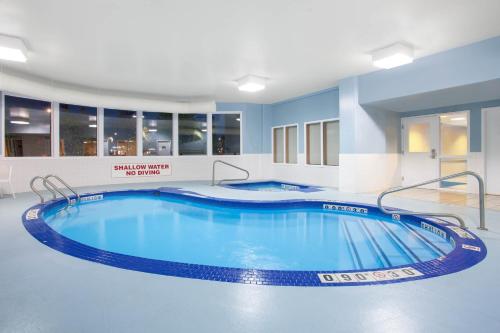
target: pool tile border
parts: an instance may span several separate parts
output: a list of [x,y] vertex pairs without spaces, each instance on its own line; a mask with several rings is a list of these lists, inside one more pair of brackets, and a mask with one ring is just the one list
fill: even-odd
[[246,201],[205,196],[198,193],[177,188],[165,187],[159,189],[145,190],[131,190],[93,193],[82,195],[82,205],[97,200],[102,200],[108,196],[150,195],[178,198],[225,207],[239,207],[265,209],[288,208],[319,208],[345,214],[374,215],[393,219],[418,227],[424,227],[452,242],[456,246],[449,254],[430,261],[389,268],[345,271],[289,271],[233,268],[183,263],[143,258],[101,250],[72,240],[56,232],[46,224],[43,218],[43,210],[65,205],[65,200],[61,199],[34,206],[25,211],[22,217],[23,224],[29,233],[40,242],[60,252],[79,258],[115,267],[155,274],[195,279],[259,285],[324,287],[387,284],[424,279],[454,273],[471,267],[483,260],[487,254],[486,246],[479,238],[468,230],[461,229],[452,224],[442,220],[424,218],[410,215],[401,216],[394,214],[388,215],[380,211],[377,206],[355,203],[321,200]]

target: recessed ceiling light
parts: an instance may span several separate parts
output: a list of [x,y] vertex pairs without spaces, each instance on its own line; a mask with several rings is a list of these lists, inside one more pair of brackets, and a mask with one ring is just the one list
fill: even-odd
[[241,91],[248,92],[256,92],[265,89],[266,85],[266,79],[261,77],[250,75],[248,75],[238,80],[237,81],[238,85],[238,89]]
[[390,46],[373,52],[372,57],[373,65],[380,68],[388,69],[396,67],[407,64],[413,62],[414,57],[413,52],[413,48],[405,44],[397,43]]
[[10,36],[0,35],[0,59],[5,60],[19,62],[23,62],[23,63],[27,61],[27,50],[25,45],[23,41],[19,38]]

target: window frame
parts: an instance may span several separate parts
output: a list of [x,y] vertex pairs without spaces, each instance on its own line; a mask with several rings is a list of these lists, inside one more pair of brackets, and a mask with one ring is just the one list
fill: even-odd
[[[217,111],[215,112],[210,112],[209,114],[211,127],[210,128],[210,139],[208,144],[210,151],[209,149],[210,154],[207,156],[219,156],[217,157],[226,156],[242,156],[243,154],[243,121],[244,121],[243,117],[243,113],[240,111]],[[213,119],[213,115],[217,115],[218,114],[229,114],[238,115],[240,120],[239,122],[240,132],[240,150],[239,154],[223,155],[213,155]],[[207,119],[207,126],[208,124],[208,118]],[[208,127],[207,129],[207,134],[208,132]],[[208,137],[207,140],[208,142]],[[184,156],[186,155],[181,155]],[[208,117],[208,113],[207,116]]]
[[[176,117],[176,122],[172,123],[177,127],[175,133],[177,138],[175,146],[174,151],[176,157],[195,157],[212,156],[212,116],[212,112],[208,113],[202,112],[178,112]],[[179,116],[182,114],[205,114],[206,116],[207,129],[206,134],[206,154],[180,154],[179,126],[180,121]]]
[[[59,108],[59,103],[49,100],[44,100],[40,98],[16,93],[12,93],[8,91],[0,91],[1,103],[0,119],[1,123],[0,138],[1,147],[0,148],[0,157],[7,160],[24,159],[36,159],[41,160],[57,158],[59,157],[59,150],[55,148],[54,142],[55,138],[55,126],[59,125],[55,120],[56,116],[54,110],[56,107]],[[50,132],[50,156],[6,156],[5,141],[6,143],[6,127],[5,125],[6,119],[5,100],[5,96],[44,101],[50,103],[51,107]]]
[[[283,124],[285,125],[273,126],[271,129],[271,146],[272,164],[281,165],[300,165],[299,158],[299,144],[300,136],[299,125],[300,124],[296,123]],[[287,128],[296,126],[297,130],[296,153],[297,159],[297,163],[288,163],[287,160],[288,156],[287,149]],[[280,128],[284,129],[283,130],[283,162],[275,162],[274,153],[275,153],[274,148],[275,147],[274,142],[274,133],[275,129],[279,129]]]
[[[304,163],[306,167],[326,168],[339,167],[340,163],[340,158],[339,159],[339,165],[328,165],[324,163],[324,123],[331,122],[339,122],[339,130],[340,128],[340,117],[335,118],[323,119],[319,120],[304,122],[304,152],[305,158]],[[307,161],[308,152],[307,141],[307,125],[311,125],[314,124],[320,124],[320,164],[309,164]],[[340,143],[340,135],[339,137],[339,145]],[[340,157],[340,151],[338,156]]]
[[[54,140],[53,148],[56,152],[53,157],[68,159],[77,158],[98,158],[100,151],[103,151],[103,146],[100,150],[99,145],[100,141],[99,140],[100,125],[99,120],[100,116],[99,111],[99,107],[93,106],[81,105],[69,103],[55,102],[54,101],[52,111],[54,119],[55,117],[54,123],[56,123],[58,130],[52,134],[52,140]],[[61,125],[60,120],[61,115],[60,110],[60,105],[62,104],[78,106],[95,108],[96,110],[96,155],[84,156],[65,155],[61,155],[60,146],[59,142],[61,137],[60,134],[61,133],[60,128]]]
[[[100,159],[100,158],[120,160],[124,158],[138,159],[143,158],[147,159],[168,158],[186,156],[204,156],[213,157],[212,139],[213,133],[212,114],[234,114],[239,116],[240,120],[240,151],[239,155],[215,155],[223,158],[226,156],[240,156],[244,155],[244,112],[240,111],[221,111],[199,112],[189,112],[158,110],[149,110],[139,109],[135,107],[125,107],[105,104],[100,105],[90,103],[81,106],[97,108],[97,155],[93,156],[61,156],[59,148],[60,134],[60,112],[59,108],[60,104],[80,105],[79,103],[66,100],[61,101],[47,100],[39,97],[11,92],[7,90],[0,90],[0,159],[7,160],[12,160],[21,158],[26,159],[57,159],[62,158],[66,160],[73,159]],[[52,108],[50,125],[51,151],[51,156],[5,156],[5,132],[6,128],[5,123],[5,96],[24,98],[38,100],[50,103]],[[136,116],[136,155],[130,156],[104,156],[104,109],[111,109],[135,112]],[[167,113],[172,114],[172,155],[168,156],[148,156],[143,154],[142,130],[143,124],[142,112],[161,113]],[[179,114],[204,114],[207,118],[207,154],[203,155],[179,155]]]
[[[137,126],[139,133],[141,137],[140,142],[141,140],[140,147],[140,157],[139,155],[139,151],[137,157],[145,158],[149,159],[166,158],[170,158],[175,156],[179,156],[176,150],[178,148],[177,144],[178,140],[177,135],[178,137],[178,127],[176,127],[178,124],[178,113],[174,112],[162,111],[152,111],[142,110],[136,112],[137,116]],[[144,150],[143,137],[142,139],[143,123],[144,119],[143,114],[146,113],[164,113],[172,115],[172,155],[144,155],[143,148]],[[138,148],[139,149],[139,144],[137,140]]]

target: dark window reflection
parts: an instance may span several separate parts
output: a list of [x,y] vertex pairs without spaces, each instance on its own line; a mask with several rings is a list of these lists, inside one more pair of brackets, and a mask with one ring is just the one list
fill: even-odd
[[136,139],[137,126],[136,123],[136,112],[131,111],[108,109],[104,109],[104,156],[137,156]]
[[51,103],[49,102],[10,96],[5,96],[5,155],[9,157],[26,156],[51,156]]
[[167,113],[143,112],[143,156],[168,156],[172,155],[172,114]]
[[213,155],[236,155],[240,154],[240,114],[213,114],[212,119],[212,139]]
[[59,123],[60,133],[60,156],[97,156],[97,108],[65,104],[60,104],[59,111],[60,125]]
[[179,155],[207,155],[207,114],[179,114],[179,119],[178,123],[179,131]]

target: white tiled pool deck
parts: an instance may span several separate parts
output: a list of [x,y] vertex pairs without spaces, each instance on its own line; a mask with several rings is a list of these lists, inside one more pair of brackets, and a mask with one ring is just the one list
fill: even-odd
[[[384,285],[324,288],[261,286],[187,279],[124,270],[75,258],[54,250],[38,242],[23,227],[21,216],[25,209],[37,203],[37,196],[25,192],[16,199],[6,198],[0,200],[0,332],[275,332],[500,332],[500,211],[487,210],[487,224],[489,231],[477,231],[478,217],[477,209],[461,205],[441,204],[404,197],[387,198],[385,205],[414,210],[445,211],[461,214],[476,235],[480,236],[488,248],[488,254],[485,260],[470,269],[450,275],[410,282]],[[210,186],[205,183],[177,182],[95,187],[79,189],[82,193],[106,190],[169,186],[180,187],[211,196],[252,200],[303,198],[315,198],[375,204],[376,196],[341,193],[333,189],[312,193],[289,192],[269,193],[246,191]]]

